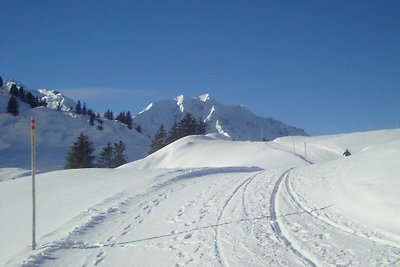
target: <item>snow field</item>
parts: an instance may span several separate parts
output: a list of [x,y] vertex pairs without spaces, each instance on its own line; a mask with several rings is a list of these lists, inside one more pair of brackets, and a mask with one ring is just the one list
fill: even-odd
[[[58,171],[37,175],[38,205],[38,251],[30,252],[30,177],[0,182],[0,249],[0,265],[5,266],[240,266],[398,266],[400,262],[399,222],[400,168],[400,130],[383,131],[321,137],[288,137],[269,142],[232,142],[214,135],[205,137],[193,136],[177,141],[145,159],[127,164],[115,170],[101,169]],[[348,147],[353,155],[345,158],[341,154]],[[304,141],[307,142],[307,163],[304,158]]]

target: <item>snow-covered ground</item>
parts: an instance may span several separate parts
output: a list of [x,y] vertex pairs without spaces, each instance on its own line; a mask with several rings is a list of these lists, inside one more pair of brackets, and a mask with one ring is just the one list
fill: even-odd
[[[233,142],[216,135],[187,137],[172,144],[146,158],[115,169],[94,169],[57,171],[37,175],[37,251],[31,251],[31,184],[29,176],[0,182],[0,266],[243,266],[400,266],[400,129],[371,132],[317,137],[284,137],[271,142]],[[23,169],[0,169],[0,176],[23,174]],[[346,147],[353,154],[348,157],[341,156]]]

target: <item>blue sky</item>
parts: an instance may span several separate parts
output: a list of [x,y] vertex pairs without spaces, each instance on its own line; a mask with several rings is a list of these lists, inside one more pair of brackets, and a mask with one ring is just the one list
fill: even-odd
[[242,104],[259,116],[272,117],[304,129],[311,135],[328,134],[400,127],[400,1],[339,0],[335,1],[308,0],[280,1],[259,0],[245,1],[171,1],[39,0],[0,0],[0,77],[18,79],[32,89],[45,88],[60,90],[75,99],[79,99],[99,113],[111,108],[115,112],[125,111],[138,112],[151,102],[180,95],[196,96],[207,92],[224,104]]

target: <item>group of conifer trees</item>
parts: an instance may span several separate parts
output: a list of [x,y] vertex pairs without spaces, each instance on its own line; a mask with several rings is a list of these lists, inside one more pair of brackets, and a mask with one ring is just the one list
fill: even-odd
[[183,137],[191,135],[200,135],[206,133],[206,125],[202,119],[196,120],[191,113],[186,113],[184,117],[180,121],[179,123],[174,123],[167,134],[165,127],[161,125],[153,138],[150,146],[150,150],[149,154],[151,154],[171,143]]
[[129,129],[132,129],[133,127],[133,121],[131,113],[128,111],[127,113],[123,112],[121,112],[114,118],[114,114],[112,111],[108,110],[104,113],[104,118],[111,120],[115,120],[114,119],[120,122],[127,125]]
[[[36,96],[35,96],[30,92],[26,92],[22,86],[18,88],[16,84],[12,84],[10,88],[10,94],[11,96],[8,102],[7,107],[7,113],[9,113],[15,116],[19,115],[19,104],[17,99],[18,99],[23,102],[28,104],[33,108],[41,106],[47,106],[47,105],[46,101],[40,99]],[[4,87],[3,86],[3,81],[1,77],[0,78],[0,88]]]
[[88,136],[81,133],[77,138],[71,147],[67,155],[65,169],[92,168],[92,167],[107,168],[115,168],[126,163],[125,144],[121,141],[112,145],[109,141],[106,146],[102,150],[98,159],[97,163],[94,162],[95,158],[93,154],[95,150],[92,142],[90,141]]
[[[99,130],[102,130],[103,120],[101,120],[101,116],[98,112],[97,114],[90,109],[86,109],[86,103],[81,104],[80,100],[78,100],[74,110],[75,113],[79,115],[84,115],[84,116],[88,115],[90,118],[89,122],[93,127],[96,118],[100,125],[98,127]],[[130,129],[134,128],[133,127],[133,121],[131,113],[129,111],[125,113],[126,112],[120,112],[114,119],[114,115],[112,111],[108,110],[104,113],[103,117],[105,118],[105,119],[118,121],[126,125]]]

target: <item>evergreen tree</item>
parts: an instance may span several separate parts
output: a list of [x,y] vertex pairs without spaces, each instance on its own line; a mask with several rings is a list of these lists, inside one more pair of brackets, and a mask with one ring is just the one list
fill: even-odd
[[87,115],[87,110],[86,103],[84,103],[83,106],[82,111],[82,115],[85,115],[83,116]]
[[173,143],[174,142],[179,139],[178,136],[178,125],[175,121],[174,123],[170,130],[169,131],[167,139],[167,144]]
[[10,93],[12,96],[19,97],[19,90],[15,84],[13,83],[10,88]]
[[186,114],[179,123],[178,126],[177,133],[178,131],[178,139],[182,138],[183,137],[196,134],[196,128],[197,122],[193,115],[189,113],[186,113]]
[[125,112],[121,112],[117,115],[116,120],[118,121],[125,124],[126,122],[126,116]]
[[132,117],[130,112],[128,111],[125,118],[125,122],[130,130],[131,128],[132,130],[133,124],[133,122]]
[[104,118],[111,120],[114,120],[113,112],[109,110],[107,110],[104,115]]
[[65,169],[89,168],[93,167],[93,161],[95,157],[92,154],[95,150],[92,143],[89,139],[89,137],[81,133],[77,138],[67,155]]
[[161,125],[159,129],[155,134],[154,138],[153,138],[150,146],[150,150],[149,154],[151,154],[166,146],[167,144],[167,135],[165,129],[163,125]]
[[27,102],[28,98],[27,99],[27,95],[22,86],[21,86],[18,91],[18,96],[23,102]]
[[87,109],[87,113],[85,113],[89,116],[91,116],[93,113],[94,117],[96,116],[92,109],[88,108],[90,109]]
[[94,113],[90,113],[89,117],[90,115],[89,124],[92,126],[94,126],[94,122],[95,118],[96,115]]
[[31,92],[28,92],[26,95],[26,101],[22,100],[31,106],[31,108],[33,108],[37,106],[37,104],[34,98],[34,97]]
[[19,106],[17,100],[14,96],[11,96],[11,97],[8,102],[7,109],[7,113],[9,113],[15,116],[17,116],[19,113]]
[[118,142],[120,143],[114,143],[114,154],[112,168],[115,168],[122,165],[126,163],[126,155],[124,154],[126,147],[125,149],[125,144],[121,141]]
[[199,135],[203,135],[206,134],[206,128],[207,126],[202,119],[201,117],[198,121],[198,123],[196,125],[196,129],[195,134]]
[[3,86],[3,80],[1,76],[0,77],[0,88],[4,87]]
[[110,141],[103,149],[101,153],[100,152],[100,157],[98,161],[98,166],[101,168],[111,168],[113,165],[114,158],[113,160],[114,153],[114,150],[110,143]]
[[76,114],[81,114],[82,113],[82,109],[80,100],[79,99],[76,105],[75,110]]

